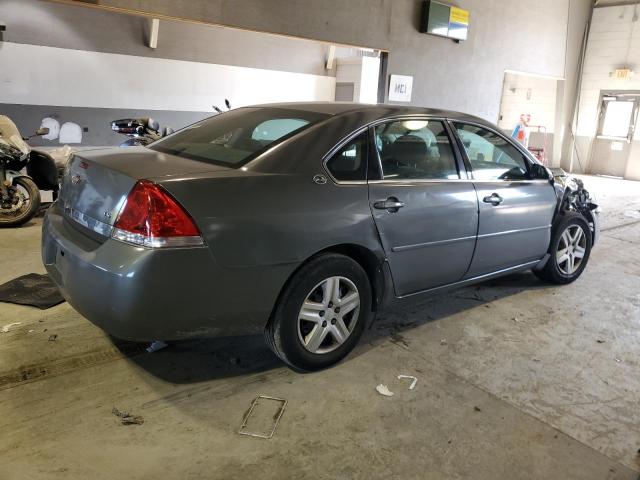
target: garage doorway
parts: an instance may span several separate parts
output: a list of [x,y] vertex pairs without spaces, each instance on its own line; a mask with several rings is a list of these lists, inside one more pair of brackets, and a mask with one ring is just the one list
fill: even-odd
[[640,91],[609,91],[601,93],[601,97],[598,122],[598,128],[589,164],[589,173],[624,178],[632,147],[632,143],[636,126],[640,96]]
[[505,133],[515,136],[527,148],[544,164],[551,165],[553,155],[556,109],[558,98],[558,83],[563,80],[558,78],[510,71],[505,72],[498,125]]

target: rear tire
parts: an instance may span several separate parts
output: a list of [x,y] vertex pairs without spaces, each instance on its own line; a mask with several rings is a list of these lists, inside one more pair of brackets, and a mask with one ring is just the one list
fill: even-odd
[[302,371],[310,371],[322,369],[337,363],[354,348],[372,315],[372,296],[370,283],[367,274],[359,264],[347,256],[336,254],[324,254],[313,259],[299,269],[286,284],[270,320],[265,330],[266,341],[277,356],[294,369]]
[[552,232],[552,237],[548,253],[550,257],[543,269],[533,271],[536,276],[547,282],[558,284],[567,284],[576,280],[583,272],[588,262],[592,245],[591,231],[587,222],[582,215],[572,212],[566,212],[559,220]]
[[[14,178],[12,188],[16,189],[14,192],[14,197],[17,202],[23,202],[23,205],[17,209],[0,207],[0,227],[14,227],[19,226],[29,221],[38,213],[40,206],[40,193],[38,188],[33,180],[25,176]],[[24,194],[19,187],[21,187],[26,193],[26,198],[22,198]]]

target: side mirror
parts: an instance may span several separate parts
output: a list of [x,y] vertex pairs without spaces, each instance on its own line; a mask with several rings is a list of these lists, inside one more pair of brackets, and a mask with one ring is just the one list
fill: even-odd
[[44,127],[36,130],[35,133],[36,136],[43,136],[49,134],[50,130],[49,128],[45,127]]
[[549,170],[544,166],[537,163],[533,163],[530,168],[530,175],[532,179],[553,180],[553,175],[550,170]]

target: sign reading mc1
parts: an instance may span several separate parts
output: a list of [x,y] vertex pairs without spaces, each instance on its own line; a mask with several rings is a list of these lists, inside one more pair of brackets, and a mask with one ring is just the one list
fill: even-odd
[[413,77],[404,75],[390,75],[389,96],[389,101],[406,102],[411,102]]

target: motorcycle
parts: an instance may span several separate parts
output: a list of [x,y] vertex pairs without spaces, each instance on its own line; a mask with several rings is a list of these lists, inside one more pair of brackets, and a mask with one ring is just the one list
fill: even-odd
[[159,122],[152,118],[129,118],[125,119],[115,120],[111,122],[111,127],[112,131],[131,137],[121,144],[120,147],[141,146],[145,146],[174,132],[170,127],[166,127],[161,134]]
[[[15,124],[6,116],[0,114],[0,227],[12,227],[21,225],[27,222],[38,213],[40,206],[40,190],[52,190],[55,200],[59,186],[58,181],[59,173],[54,160],[47,154],[30,148],[26,141],[35,136],[48,135],[49,128],[41,128],[36,130],[35,134],[27,138],[23,138]],[[26,174],[20,172],[26,167]]]
[[[127,118],[111,121],[111,127],[112,131],[129,137],[129,139],[122,143],[119,147],[142,146],[146,146],[155,141],[171,134],[175,131],[170,127],[165,127],[161,134],[159,122],[152,118]],[[212,106],[218,115],[224,111],[215,105]],[[228,99],[224,99],[227,110],[231,110],[231,105]]]

